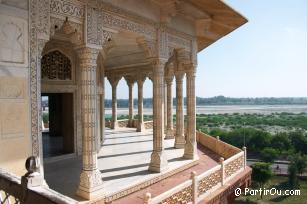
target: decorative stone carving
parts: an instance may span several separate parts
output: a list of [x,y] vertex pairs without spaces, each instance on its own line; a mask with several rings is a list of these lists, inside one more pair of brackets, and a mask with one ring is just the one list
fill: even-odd
[[151,161],[149,167],[149,171],[159,172],[164,171],[167,167],[168,162],[164,152],[163,144],[164,128],[164,120],[163,113],[164,103],[164,73],[165,65],[166,61],[158,58],[153,61],[153,115],[155,116],[153,122],[154,122],[153,129],[153,151],[151,155]]
[[195,85],[195,81],[196,67],[191,63],[187,66],[189,67],[189,71],[187,71],[186,76],[186,80],[187,100],[187,129],[186,142],[184,152],[184,158],[191,159],[197,159],[198,157],[197,153],[196,134],[196,106]]
[[50,0],[41,0],[35,2],[37,7],[37,11],[36,26],[37,37],[40,39],[43,39],[48,40],[50,36]]
[[5,65],[28,66],[28,60],[27,51],[28,47],[27,22],[23,19],[0,14],[0,45],[1,43],[0,50],[0,64]]
[[150,38],[154,38],[155,34],[153,27],[150,27],[143,24],[140,24],[136,22],[130,21],[126,19],[104,12],[102,14],[102,18],[103,22],[102,22],[104,26],[119,30],[125,30],[140,34]]
[[57,50],[50,52],[43,56],[41,64],[42,70],[41,78],[43,79],[54,80],[71,80],[72,78],[72,67],[70,59],[60,52],[60,51]]
[[102,12],[96,8],[89,7],[88,6],[86,10],[87,20],[87,27],[86,25],[87,30],[86,38],[88,44],[99,45],[101,46],[103,42],[102,29]]
[[101,175],[98,169],[97,152],[97,133],[98,129],[97,122],[97,81],[96,83],[97,77],[96,75],[97,71],[97,62],[98,50],[90,48],[84,47],[77,50],[80,62],[81,76],[81,103],[82,125],[82,152],[82,171],[80,177],[80,182],[77,194],[83,197],[90,199],[97,195],[102,188],[102,180]]
[[176,82],[176,125],[176,129],[175,144],[175,148],[184,148],[185,143],[184,128],[184,113],[183,108],[184,104],[183,99],[184,101],[183,94],[183,81],[184,73],[182,72],[177,72],[176,74],[175,72]]
[[159,204],[169,204],[188,203],[192,203],[192,186],[189,186],[169,197],[160,202]]
[[169,46],[177,48],[184,48],[190,51],[191,47],[191,41],[187,39],[174,35],[170,34],[168,34],[167,37],[169,44]]
[[137,41],[138,45],[143,49],[146,59],[147,58],[155,57],[157,53],[156,54],[156,50],[157,50],[155,41],[147,39],[144,37],[140,37],[142,38],[138,38]]
[[243,168],[244,162],[244,157],[242,156],[238,158],[225,165],[225,176],[226,178],[231,176],[232,175],[240,169]]
[[26,90],[25,89],[25,81],[26,79],[14,77],[0,77],[0,99],[24,99]]
[[0,122],[1,120],[0,128],[1,132],[0,133],[1,137],[7,139],[19,137],[24,137],[26,128],[26,123],[22,120],[27,117],[26,113],[27,109],[25,103],[21,102],[8,102],[10,103],[5,102],[1,102],[0,105]]
[[198,194],[201,195],[209,190],[215,186],[219,183],[221,182],[221,169],[210,174],[201,180],[199,181],[198,188]]
[[[31,127],[32,149],[32,156],[38,156],[42,161],[42,152],[41,133],[41,129],[40,102],[39,98],[41,93],[40,88],[40,81],[37,80],[40,79],[40,67],[41,53],[46,41],[50,34],[49,32],[50,24],[49,17],[50,19],[49,4],[49,0],[39,1],[39,3],[35,0],[29,0],[29,17],[30,49],[30,81],[31,113]],[[42,168],[39,172],[42,173]]]
[[51,17],[50,22],[50,35],[54,37],[56,33],[58,35],[57,38],[64,38],[66,41],[67,39],[75,45],[82,44],[83,40],[83,28],[82,24],[77,23],[70,21],[69,22],[67,17],[66,20],[65,20],[57,18]]
[[168,51],[168,42],[167,33],[166,33],[164,25],[160,25],[160,26],[157,30],[157,34],[158,38],[157,40],[159,48],[158,50],[158,54],[159,58],[168,59],[169,56],[167,55],[169,54]]
[[84,7],[82,4],[76,4],[75,2],[62,0],[51,0],[50,7],[50,9],[51,13],[59,15],[68,16],[81,19],[84,18],[84,12],[85,14]]

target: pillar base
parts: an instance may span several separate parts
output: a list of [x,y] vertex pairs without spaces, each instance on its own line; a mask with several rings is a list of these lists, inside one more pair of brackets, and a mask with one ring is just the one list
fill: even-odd
[[174,139],[175,138],[173,133],[173,129],[167,129],[166,132],[165,138],[163,139]]
[[76,194],[81,197],[87,199],[91,200],[91,199],[104,196],[103,189],[103,182],[99,170],[88,171],[82,170],[80,177],[80,183],[77,191]]
[[117,129],[118,127],[118,121],[114,122],[112,122],[111,127],[111,129]]
[[185,138],[184,136],[176,136],[175,139],[175,143],[174,147],[179,149],[180,148],[184,148],[186,143]]
[[138,124],[137,128],[137,132],[144,132],[145,131],[145,127],[143,122],[142,124]]
[[163,151],[159,152],[157,151],[153,151],[151,155],[151,160],[148,171],[149,170],[150,171],[159,173],[165,171],[168,167],[168,162],[165,155]]
[[194,146],[191,142],[187,142],[185,146],[184,147],[184,153],[183,158],[187,159],[191,159],[193,160],[198,159],[197,149],[196,147],[196,143],[194,143]]

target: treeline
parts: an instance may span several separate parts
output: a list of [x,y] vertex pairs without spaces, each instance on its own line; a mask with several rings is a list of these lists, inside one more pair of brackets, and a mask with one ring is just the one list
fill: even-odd
[[197,97],[196,100],[197,105],[292,105],[307,104],[307,97],[285,97],[279,98],[271,97],[251,98],[234,98],[222,96],[215,96],[217,97],[207,98],[203,98]]
[[[250,98],[234,98],[222,96],[217,96],[209,98],[196,97],[196,105],[307,105],[307,97],[288,97],[278,98],[272,97]],[[118,107],[120,107],[124,108],[128,107],[128,99],[118,99],[117,101]],[[143,102],[145,108],[149,108],[152,107],[152,99],[150,98],[145,98],[144,97]],[[106,99],[105,102],[105,107],[107,108],[111,108],[112,106],[112,100],[110,99]],[[134,106],[137,107],[137,99],[134,99]],[[174,105],[176,105],[176,98],[173,99]],[[184,103],[186,103],[186,101],[184,98]]]
[[221,130],[223,129],[216,128],[208,132],[209,135],[215,136],[219,136],[221,140],[225,141],[225,142],[240,148],[245,145],[249,151],[255,153],[260,156],[263,160],[267,162],[271,162],[277,158],[284,159],[289,159],[288,156],[297,153],[307,155],[307,137],[306,133],[299,131],[281,132],[274,134],[265,131],[259,130],[252,128],[242,128],[229,131]]

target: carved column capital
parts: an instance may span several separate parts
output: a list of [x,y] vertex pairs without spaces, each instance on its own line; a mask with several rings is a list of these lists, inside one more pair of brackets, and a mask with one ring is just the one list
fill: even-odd
[[134,77],[132,76],[126,76],[124,77],[126,81],[126,82],[129,87],[134,85],[135,81],[136,81]]
[[119,81],[121,78],[121,76],[113,75],[109,76],[107,78],[109,81],[112,87],[114,86],[115,88],[117,86]]
[[181,82],[182,84],[183,78],[185,74],[184,72],[179,72],[179,71],[175,73],[176,83],[180,83]]
[[173,82],[174,76],[166,76],[165,79],[165,81],[168,87],[170,85],[171,86]]
[[136,80],[138,85],[138,86],[142,86],[146,79],[146,75],[138,75]]
[[184,65],[185,73],[188,75],[194,75],[195,77],[197,69],[197,64],[191,62],[189,63],[188,63]]
[[79,58],[81,66],[84,63],[92,65],[97,66],[97,59],[99,52],[99,50],[97,49],[86,47],[76,47],[75,49]]

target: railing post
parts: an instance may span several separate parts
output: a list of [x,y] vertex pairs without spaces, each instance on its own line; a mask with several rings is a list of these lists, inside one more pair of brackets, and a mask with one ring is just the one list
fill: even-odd
[[29,188],[43,186],[47,186],[42,176],[40,175],[39,170],[40,165],[38,157],[30,156],[32,157],[27,158],[25,165],[26,169],[27,169],[27,173],[23,176],[21,178],[22,196],[21,203],[23,203],[26,201]]
[[244,164],[243,163],[244,170],[246,168],[247,160],[247,153],[245,145],[242,149],[243,149],[244,153],[244,162],[243,160]]
[[193,171],[191,172],[192,188],[192,202],[193,204],[197,204],[198,188],[198,183],[196,173],[197,172]]
[[151,198],[151,193],[146,193],[144,197],[144,204],[150,204]]
[[220,154],[219,144],[220,138],[219,136],[216,136],[215,147],[216,152],[219,154]]
[[225,173],[224,158],[222,157],[220,158],[221,172],[221,182],[223,187],[225,180],[224,182],[225,178]]

